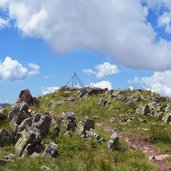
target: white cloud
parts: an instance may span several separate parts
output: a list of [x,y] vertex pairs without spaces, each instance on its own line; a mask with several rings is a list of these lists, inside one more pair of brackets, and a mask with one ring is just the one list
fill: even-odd
[[95,72],[91,69],[84,69],[83,71],[84,73],[89,75],[94,74],[96,74],[96,72]]
[[31,70],[29,70],[26,68],[20,63],[16,60],[11,59],[13,58],[8,57],[7,56],[3,62],[0,61],[0,80],[8,80],[12,81],[24,79],[30,76],[38,74],[39,72],[40,67],[38,65],[34,64],[33,63],[29,64],[29,68],[30,66]]
[[55,91],[59,89],[60,88],[56,86],[54,87],[50,87],[42,88],[42,94],[44,95],[55,92]]
[[93,87],[105,89],[106,88],[110,90],[112,89],[112,85],[111,82],[107,81],[103,81],[95,83],[90,83],[90,87]]
[[96,75],[97,78],[102,78],[106,76],[110,76],[115,74],[119,72],[119,70],[117,66],[115,65],[113,65],[109,63],[105,62],[105,63],[97,65],[96,67],[95,65],[96,70],[94,71],[91,69],[84,69],[83,72],[90,75],[92,74]]
[[153,91],[162,94],[160,95],[170,96],[171,98],[171,70],[166,70],[168,71],[160,72],[154,72],[154,74],[152,76],[139,78],[137,77],[132,81],[136,83],[137,83],[143,86],[144,88],[149,89]]
[[56,75],[52,74],[50,75],[45,75],[44,78],[47,79],[51,79],[56,78]]
[[97,70],[96,74],[97,78],[102,78],[106,76],[113,75],[119,72],[119,71],[116,65],[113,65],[109,63],[106,62],[102,64],[96,66]]
[[9,25],[8,21],[4,19],[1,17],[0,18],[0,29],[8,26]]
[[28,72],[28,75],[33,76],[31,75],[36,75],[40,73],[40,68],[37,64],[31,63],[28,64],[28,65],[31,69],[32,70]]
[[163,3],[170,4],[170,0],[104,0],[99,1],[95,0],[69,0],[71,1],[63,0],[50,0],[46,1],[38,0],[6,0],[6,2],[1,0],[8,11],[10,19],[12,19],[15,26],[24,36],[34,36],[39,37],[46,41],[58,52],[65,52],[74,48],[86,48],[97,52],[107,56],[112,56],[117,61],[128,67],[135,68],[158,70],[165,70],[171,68],[171,42],[162,39],[156,41],[157,34],[151,24],[147,20],[148,10],[140,3],[144,1],[148,3],[148,8],[152,8],[156,3],[159,4]]
[[165,28],[165,32],[170,33],[171,33],[171,12],[166,12],[160,16],[158,20],[158,25]]

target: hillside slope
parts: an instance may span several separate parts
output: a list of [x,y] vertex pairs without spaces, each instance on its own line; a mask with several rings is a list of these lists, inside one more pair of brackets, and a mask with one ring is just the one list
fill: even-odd
[[102,170],[107,171],[114,170],[118,171],[147,170],[169,170],[171,163],[170,157],[171,153],[170,147],[171,143],[171,127],[169,123],[171,122],[171,101],[168,97],[163,97],[150,91],[142,90],[105,90],[93,88],[75,89],[65,87],[54,93],[39,97],[39,105],[35,98],[32,98],[28,91],[26,96],[22,96],[17,104],[10,107],[3,108],[0,112],[0,124],[1,128],[0,135],[0,144],[2,148],[0,155],[0,169],[3,170],[61,170],[78,170],[82,171],[87,170]]

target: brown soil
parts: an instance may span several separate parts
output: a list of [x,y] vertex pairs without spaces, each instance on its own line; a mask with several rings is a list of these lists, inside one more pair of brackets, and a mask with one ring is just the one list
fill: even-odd
[[150,160],[155,163],[156,167],[157,167],[157,171],[171,171],[171,168],[169,167],[166,159],[169,155],[165,154],[162,154],[159,149],[155,148],[151,143],[148,138],[142,137],[135,135],[127,135],[123,133],[121,136],[132,148],[143,152],[149,159]]

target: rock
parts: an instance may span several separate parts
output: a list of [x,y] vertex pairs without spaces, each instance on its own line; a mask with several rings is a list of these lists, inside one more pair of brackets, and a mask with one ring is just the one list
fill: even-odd
[[31,117],[31,113],[28,112],[29,107],[27,103],[23,102],[19,103],[21,104],[16,104],[12,106],[10,111],[8,115],[9,120],[13,122],[11,123],[17,124],[17,125],[21,124],[21,122],[27,118]]
[[11,137],[10,133],[6,130],[4,129],[0,129],[0,145],[1,147],[5,145],[6,144],[7,144],[11,141]]
[[76,120],[74,112],[63,112],[61,117],[62,121],[62,126],[66,128],[66,131],[70,131],[68,130],[74,131],[76,126]]
[[15,117],[14,122],[18,125],[20,125],[22,121],[24,121],[26,119],[31,117],[31,114],[26,112],[27,111],[22,110],[17,114],[19,115]]
[[90,140],[101,141],[104,139],[102,138],[101,138],[97,132],[93,129],[88,130],[90,131],[86,131],[85,137]]
[[0,121],[3,121],[7,118],[5,114],[5,109],[3,108],[1,109],[0,110]]
[[95,124],[94,120],[89,119],[87,116],[85,116],[82,121],[80,121],[77,127],[78,134],[82,135],[80,134],[86,134],[86,131],[90,131],[88,130],[93,129],[95,128]]
[[111,136],[107,144],[107,147],[112,150],[117,150],[119,147],[119,137],[118,137],[116,132],[114,132]]
[[99,103],[99,105],[101,105],[103,107],[108,107],[109,103],[110,104],[112,103],[106,100],[101,99]]
[[17,115],[20,109],[20,105],[16,104],[12,106],[10,112],[8,114],[8,119],[11,120]]
[[35,97],[33,97],[31,103],[32,106],[39,106],[39,100]]
[[22,121],[22,122],[18,127],[18,132],[20,132],[24,130],[28,125],[29,128],[32,124],[32,122],[33,118],[29,117],[31,118],[28,118]]
[[20,103],[24,101],[25,102],[30,105],[32,100],[32,96],[29,89],[24,89],[26,90],[22,90],[19,95],[19,98],[16,103]]
[[146,105],[142,108],[141,113],[142,115],[146,115],[150,113],[150,109],[148,105]]
[[44,156],[51,157],[56,157],[58,154],[58,145],[53,142],[50,143],[45,145],[45,150],[43,154]]
[[38,154],[44,149],[44,145],[40,143],[35,144],[31,144],[31,143],[27,145],[22,154],[22,157],[24,157],[32,155],[33,153],[37,153]]
[[16,154],[17,156],[21,156],[23,152],[27,146],[29,144],[33,145],[38,144],[42,141],[41,140],[40,130],[36,128],[30,127],[26,127],[26,129],[25,130],[21,132],[21,137],[20,137],[15,145]]
[[39,100],[35,97],[31,96],[33,95],[31,94],[29,89],[25,89],[21,91],[19,95],[19,97],[16,103],[19,104],[23,102],[25,102],[29,105],[35,106],[39,106]]
[[162,121],[166,123],[170,123],[171,121],[171,113],[166,114],[164,117],[163,115]]
[[50,171],[52,170],[50,168],[46,166],[42,166],[41,169],[41,170]]
[[41,136],[45,137],[46,136],[48,135],[50,127],[51,121],[51,119],[49,115],[47,114],[43,115],[45,116],[41,116],[37,123],[33,123],[33,127],[35,127],[39,129],[41,134]]

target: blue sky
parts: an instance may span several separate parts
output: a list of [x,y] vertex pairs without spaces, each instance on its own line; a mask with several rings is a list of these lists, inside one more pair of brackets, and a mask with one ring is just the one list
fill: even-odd
[[0,102],[15,102],[21,89],[29,88],[34,96],[37,96],[52,91],[58,87],[65,85],[72,75],[75,70],[87,87],[88,86],[106,87],[115,89],[138,88],[146,88],[166,96],[171,96],[171,13],[171,2],[166,0],[149,1],[143,0],[143,5],[141,0],[124,0],[106,0],[98,3],[94,0],[82,2],[77,0],[52,0],[48,1],[40,0],[36,1],[18,0],[0,0],[0,97]]

